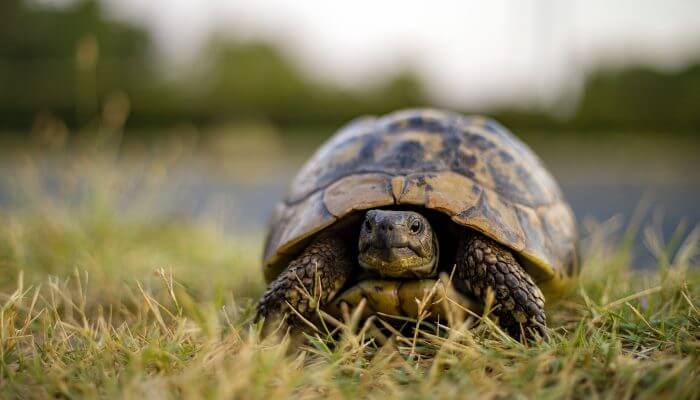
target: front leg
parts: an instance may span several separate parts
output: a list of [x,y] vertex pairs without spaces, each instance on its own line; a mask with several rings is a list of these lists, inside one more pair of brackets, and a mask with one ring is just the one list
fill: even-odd
[[526,337],[532,337],[533,332],[545,338],[546,334],[544,327],[546,323],[544,309],[544,296],[532,279],[516,260],[510,250],[481,234],[469,233],[460,242],[457,254],[457,276],[476,297],[485,302],[489,288],[494,292],[494,315],[498,317],[499,325],[514,338],[519,339],[523,331]]
[[335,295],[345,284],[351,272],[353,265],[347,244],[337,237],[326,235],[316,239],[271,283],[258,304],[256,319],[264,318],[268,321],[278,319],[286,316],[287,322],[298,325],[299,321],[298,315],[288,307],[293,307],[301,316],[308,320],[315,321],[316,309],[330,302]]

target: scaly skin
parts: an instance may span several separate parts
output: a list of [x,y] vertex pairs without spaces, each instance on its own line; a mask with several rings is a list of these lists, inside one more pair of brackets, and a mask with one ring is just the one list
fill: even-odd
[[359,236],[358,245],[359,254],[358,263],[365,269],[378,272],[382,277],[399,278],[429,278],[437,275],[438,245],[436,236],[428,220],[419,213],[411,211],[371,210],[366,213]]
[[[477,232],[467,232],[460,240],[456,254],[457,278],[484,304],[487,300],[489,288],[494,292],[493,312],[502,328],[514,338],[540,336],[545,337],[544,296],[529,275],[517,262],[510,250]],[[300,316],[312,322],[317,322],[317,308],[330,305],[338,292],[345,284],[356,265],[345,239],[326,234],[313,241],[270,285],[258,305],[257,318],[264,317],[268,322],[285,316],[287,322],[297,326],[301,325]],[[359,261],[364,268],[377,271],[380,275],[395,278],[408,277],[433,278],[438,274],[434,268],[438,255],[434,234],[428,221],[418,213],[407,211],[391,211],[373,210],[367,213],[359,239]],[[394,299],[398,301],[399,307],[394,311],[400,314],[405,311],[400,305],[400,298],[395,299],[386,296],[398,297],[398,292],[385,293],[381,290],[385,285],[374,285],[366,295],[389,307]],[[413,261],[407,269],[404,254]],[[410,229],[416,221],[420,222],[416,229]]]
[[300,315],[311,321],[316,320],[316,308],[323,306],[329,302],[343,286],[351,272],[354,263],[349,254],[347,246],[340,238],[329,236],[323,236],[318,238],[313,242],[271,283],[258,304],[256,319],[264,318],[267,322],[287,316],[287,322],[293,325],[299,325],[300,321],[295,312],[289,310],[289,306],[293,307]]
[[544,309],[544,296],[527,272],[517,262],[510,251],[492,240],[481,235],[475,234],[468,234],[460,243],[457,255],[457,277],[464,282],[469,290],[485,303],[489,287],[494,293],[493,314],[498,317],[499,325],[514,338],[519,339],[523,331],[528,338],[533,337],[533,333],[546,338],[545,328],[546,320]]

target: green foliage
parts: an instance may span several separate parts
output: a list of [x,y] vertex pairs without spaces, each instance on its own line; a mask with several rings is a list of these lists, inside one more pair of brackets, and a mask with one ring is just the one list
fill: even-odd
[[646,68],[638,67],[615,71],[602,69],[594,73],[587,82],[579,109],[575,117],[575,122],[581,126],[602,129],[611,126],[633,129],[641,127],[659,130],[696,130],[700,128],[700,114],[697,110],[700,103],[700,65],[697,64],[673,73],[665,73]]
[[[380,114],[402,108],[433,104],[418,74],[408,65],[399,73],[373,85],[362,85],[351,90],[313,77],[306,71],[299,70],[278,48],[263,42],[241,42],[233,38],[213,37],[189,67],[174,71],[161,63],[150,37],[143,27],[112,20],[106,16],[98,0],[82,0],[62,6],[50,6],[19,0],[5,0],[0,5],[0,130],[24,132],[45,115],[52,115],[74,128],[89,125],[108,107],[109,99],[119,94],[128,100],[128,127],[142,129],[167,127],[182,122],[205,126],[240,120],[258,120],[278,126],[290,135],[303,131],[328,133],[350,119],[363,114]],[[579,107],[567,121],[554,118],[545,111],[508,109],[470,111],[493,114],[513,129],[541,129],[565,131],[626,129],[668,131],[698,131],[700,120],[696,111],[700,92],[700,67],[696,65],[674,73],[663,73],[642,67],[611,71],[602,67],[592,73],[584,87]]]
[[256,118],[269,121],[282,126],[334,126],[362,114],[388,112],[395,109],[419,104],[424,97],[422,86],[416,76],[409,72],[398,75],[382,86],[376,87],[368,92],[344,90],[333,85],[312,80],[292,65],[276,48],[264,43],[240,43],[223,39],[216,39],[211,41],[202,56],[204,68],[188,79],[198,83],[187,86],[193,89],[186,91],[190,99],[191,110],[197,110],[197,120],[206,122]]
[[[324,82],[318,82],[301,73],[276,48],[264,43],[242,43],[215,37],[198,57],[194,68],[177,73],[163,74],[149,36],[142,28],[114,21],[105,17],[96,0],[84,0],[63,8],[30,6],[19,0],[12,0],[0,6],[0,129],[25,129],[31,125],[38,113],[50,113],[67,122],[70,127],[83,126],[98,116],[113,93],[124,93],[129,101],[129,127],[161,127],[179,121],[208,124],[240,119],[261,119],[285,126],[312,125],[335,126],[360,114],[383,112],[422,103],[425,98],[421,84],[413,73],[404,73],[373,89],[349,91]],[[26,26],[36,27],[27,31]]]
[[28,5],[23,0],[5,0],[0,7],[0,17],[3,21],[0,25],[0,58],[24,61],[42,61],[46,59],[56,59],[70,57],[74,54],[76,43],[87,33],[95,36],[104,54],[122,58],[134,59],[147,57],[150,53],[150,39],[144,31],[122,23],[104,20],[101,8],[95,1],[80,0],[64,8],[53,7],[43,8],[38,5]]
[[128,25],[103,19],[100,7],[93,1],[80,1],[65,8],[45,8],[30,6],[19,0],[7,0],[0,5],[0,118],[7,127],[28,126],[38,112],[54,112],[70,124],[83,123],[98,113],[98,101],[116,91],[132,91],[140,87],[140,82],[153,77],[153,64],[150,38],[144,31]]

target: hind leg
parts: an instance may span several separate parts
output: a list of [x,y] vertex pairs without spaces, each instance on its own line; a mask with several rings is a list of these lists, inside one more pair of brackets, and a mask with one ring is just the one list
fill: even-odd
[[457,267],[457,276],[476,297],[485,303],[488,290],[492,290],[494,294],[494,315],[498,317],[499,325],[514,338],[519,339],[522,332],[527,337],[531,337],[535,334],[545,337],[546,333],[544,329],[546,322],[544,310],[544,296],[538,287],[529,275],[516,260],[510,250],[483,235],[472,233],[468,233],[459,243],[456,263]]
[[345,284],[352,269],[353,263],[346,244],[339,238],[331,236],[322,236],[311,243],[269,286],[258,303],[256,319],[264,318],[268,321],[286,318],[287,322],[297,326],[300,322],[299,315],[311,321],[315,320],[316,309],[329,303],[336,294]]

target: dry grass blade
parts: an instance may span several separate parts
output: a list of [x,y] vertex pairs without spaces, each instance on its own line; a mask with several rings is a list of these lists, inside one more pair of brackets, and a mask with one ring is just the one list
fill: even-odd
[[[475,314],[450,295],[449,276],[417,302],[418,320],[380,314],[364,320],[366,302],[352,309],[341,305],[343,318],[335,318],[318,309],[319,326],[299,316],[311,333],[302,343],[284,335],[260,338],[260,325],[251,324],[255,302],[264,289],[258,266],[262,240],[260,232],[226,233],[213,224],[158,220],[125,214],[109,200],[119,198],[119,177],[110,164],[86,157],[73,170],[84,170],[96,181],[78,185],[93,199],[74,208],[56,206],[32,181],[24,191],[32,208],[11,214],[0,211],[0,398],[388,398],[654,398],[699,399],[700,370],[700,269],[698,263],[698,226],[683,237],[684,226],[666,242],[657,230],[641,230],[662,268],[644,271],[632,269],[630,240],[641,228],[642,207],[620,243],[621,218],[614,218],[600,225],[587,220],[587,246],[579,289],[547,311],[551,340],[524,345],[511,339],[490,318],[491,304]],[[431,321],[426,317],[431,307],[447,307],[447,321]],[[29,159],[22,179],[35,179],[37,164]],[[313,304],[320,292],[305,293]],[[149,168],[164,171],[161,162]],[[163,171],[153,185],[167,177]]]

